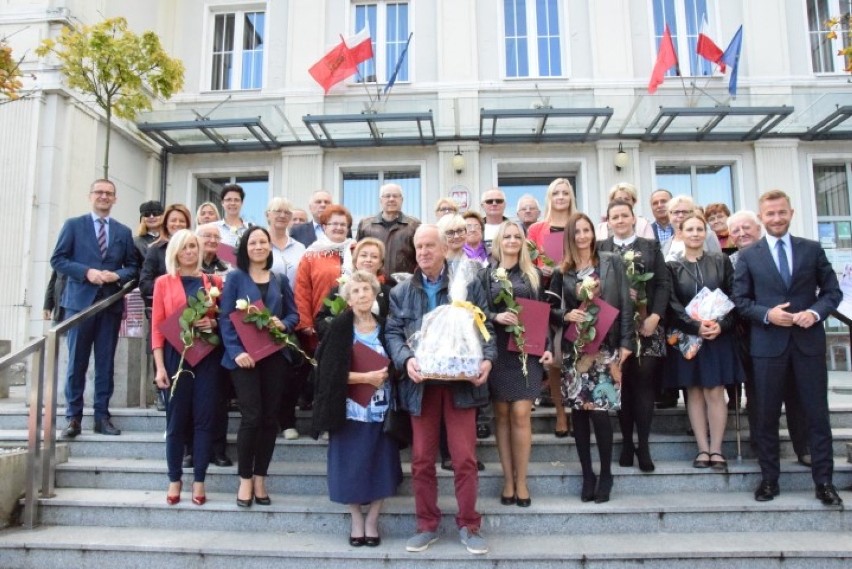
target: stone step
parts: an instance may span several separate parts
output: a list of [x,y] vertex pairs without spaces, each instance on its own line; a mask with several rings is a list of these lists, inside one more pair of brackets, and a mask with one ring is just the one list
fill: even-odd
[[673,535],[668,533],[650,534],[637,533],[575,535],[570,530],[575,524],[569,523],[552,533],[531,537],[500,532],[485,533],[490,549],[487,555],[471,556],[459,542],[456,531],[442,533],[440,540],[423,553],[405,552],[405,537],[386,537],[379,548],[351,548],[347,542],[348,531],[340,535],[324,533],[238,532],[226,530],[210,531],[149,527],[131,528],[59,526],[39,528],[33,531],[16,530],[0,533],[0,545],[5,567],[12,569],[64,569],[70,566],[121,567],[125,569],[148,569],[160,567],[267,569],[272,566],[283,569],[304,569],[307,564],[313,569],[365,569],[379,566],[396,569],[422,568],[441,569],[510,567],[587,569],[591,567],[604,569],[650,567],[665,569],[714,569],[724,567],[756,569],[783,567],[787,569],[848,568],[852,562],[852,541],[844,531],[715,532]]
[[[694,469],[688,461],[658,462],[654,473],[643,473],[636,468],[613,466],[615,480],[613,496],[703,492],[751,492],[760,482],[760,471],[756,461],[748,460],[738,463],[731,460],[728,475],[707,469]],[[167,485],[165,460],[98,458],[76,458],[72,456],[68,462],[57,467],[56,488],[125,489],[159,491]],[[272,494],[327,496],[326,462],[272,462],[267,485]],[[529,485],[532,496],[579,496],[582,480],[579,463],[573,460],[548,463],[536,462],[529,465]],[[787,489],[809,490],[813,488],[810,469],[789,460],[782,462],[781,487]],[[238,483],[236,466],[224,468],[212,466],[207,471],[206,484],[210,492],[236,492]],[[499,463],[485,463],[485,470],[479,473],[479,496],[498,496],[502,489],[503,477]],[[843,457],[835,460],[835,482],[839,489],[848,487],[852,481],[852,466]],[[451,495],[453,491],[453,473],[438,469],[438,484],[442,495]],[[409,463],[403,463],[403,479],[398,495],[412,495]],[[191,480],[191,470],[185,469],[184,480]]]
[[[151,459],[163,459],[165,451],[163,434],[158,432],[141,432],[125,431],[118,437],[95,434],[90,431],[85,432],[69,442],[71,454],[76,457],[117,457]],[[278,436],[273,457],[274,461],[325,461],[328,442],[303,436],[299,440],[290,441]],[[670,435],[654,433],[650,440],[653,460],[692,460],[696,452],[694,437],[684,434]],[[552,434],[534,434],[530,461],[549,462],[576,458],[573,438],[556,439]],[[499,461],[495,438],[492,436],[478,441],[478,457],[487,462]],[[847,455],[847,446],[852,440],[852,429],[833,429],[834,455]],[[27,432],[19,430],[0,432],[0,442],[25,444]],[[722,449],[726,457],[733,458],[737,456],[736,433],[728,431]],[[781,431],[781,457],[796,457],[787,432]],[[744,458],[752,458],[756,456],[749,443],[749,432],[741,433],[741,453]],[[236,434],[229,434],[227,452],[232,458],[236,458]],[[616,461],[621,451],[621,437],[617,430],[615,435],[614,456]],[[403,458],[409,457],[409,450],[402,450]]]
[[[114,424],[122,430],[141,431],[165,431],[165,413],[155,409],[123,408],[111,409]],[[683,402],[676,408],[655,410],[652,432],[667,433],[683,433],[690,425]],[[10,406],[0,406],[0,430],[10,430],[27,428],[27,410],[22,405]],[[533,432],[544,433],[552,432],[555,421],[555,412],[553,408],[539,407],[532,414]],[[844,406],[836,406],[830,410],[830,420],[833,428],[852,428],[852,407]],[[310,412],[297,411],[297,429],[304,433],[310,432]],[[236,433],[239,425],[239,412],[229,412],[229,432]],[[84,412],[83,429],[92,429],[92,410],[87,408]],[[729,411],[728,428],[734,430],[736,423],[735,412]],[[744,409],[740,417],[743,426],[748,425]],[[64,427],[65,420],[63,415],[57,418],[58,426]],[[617,418],[612,414],[614,430],[618,430]],[[782,415],[782,426],[786,425]]]
[[[501,505],[495,497],[478,499],[477,507],[483,518],[482,532],[516,535],[545,535],[570,529],[570,534],[689,533],[718,531],[735,532],[749,531],[756,532],[789,531],[806,528],[810,531],[852,531],[852,512],[843,508],[826,508],[815,499],[812,491],[792,491],[785,488],[781,496],[770,502],[757,503],[750,492],[705,493],[698,492],[658,495],[618,495],[605,504],[582,503],[577,495],[557,496],[539,496],[533,493],[533,504],[528,508]],[[234,493],[209,493],[207,503],[202,507],[192,505],[188,486],[179,505],[166,505],[164,486],[156,491],[119,489],[103,490],[72,488],[57,489],[55,498],[40,501],[42,525],[106,525],[117,527],[192,528],[205,531],[228,529],[238,532],[269,531],[345,535],[349,527],[349,516],[345,506],[312,496],[271,494],[273,504],[267,507],[255,505],[248,509],[237,508]],[[386,499],[382,512],[380,534],[395,537],[409,536],[416,531],[414,516],[414,497],[396,496]],[[444,533],[451,534],[455,527],[456,502],[452,496],[442,495],[438,503],[443,513],[441,527]],[[840,492],[843,498],[852,499],[852,493]]]

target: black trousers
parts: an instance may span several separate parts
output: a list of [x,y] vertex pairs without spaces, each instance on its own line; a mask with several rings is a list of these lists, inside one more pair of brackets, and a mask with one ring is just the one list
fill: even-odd
[[283,355],[276,353],[256,363],[255,367],[251,369],[238,368],[230,371],[239,404],[241,419],[237,439],[238,461],[238,473],[241,478],[246,479],[256,476],[266,476],[273,453],[279,428],[277,415],[282,392],[287,376],[291,369]]
[[791,341],[781,355],[775,358],[754,357],[754,385],[758,456],[763,478],[776,483],[780,472],[779,457],[779,419],[785,392],[790,382],[800,403],[807,427],[808,445],[812,459],[812,478],[816,484],[832,482],[833,468],[832,435],[830,426],[827,393],[828,378],[824,355],[813,356],[805,354]]

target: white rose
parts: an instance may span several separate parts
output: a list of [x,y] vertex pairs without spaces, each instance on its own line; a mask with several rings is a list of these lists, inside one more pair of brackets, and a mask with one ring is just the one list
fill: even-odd
[[249,303],[248,299],[238,299],[236,302],[236,307],[238,310],[245,311],[248,309]]
[[634,251],[630,250],[631,251],[626,251],[623,256],[624,261],[629,262],[635,261],[634,260],[635,255]]
[[344,285],[348,282],[348,276],[346,275],[341,275],[336,281],[341,288]]
[[499,280],[504,280],[508,277],[506,270],[502,267],[498,267],[494,272],[494,276]]
[[583,279],[582,283],[582,287],[588,290],[590,290],[594,289],[597,283],[597,282],[593,277],[589,276],[588,276]]
[[208,292],[208,296],[212,299],[218,298],[221,294],[220,290],[216,286],[212,286]]

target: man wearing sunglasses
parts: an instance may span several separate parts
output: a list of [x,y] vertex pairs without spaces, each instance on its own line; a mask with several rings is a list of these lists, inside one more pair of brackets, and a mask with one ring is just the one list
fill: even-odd
[[503,191],[496,187],[488,190],[483,194],[481,201],[485,219],[485,227],[483,235],[483,239],[487,250],[490,252],[491,244],[501,223],[509,219],[504,214],[506,207],[506,199]]

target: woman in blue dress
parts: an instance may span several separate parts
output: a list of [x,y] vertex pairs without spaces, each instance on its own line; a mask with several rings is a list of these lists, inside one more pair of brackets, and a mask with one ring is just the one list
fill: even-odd
[[[331,321],[326,335],[318,350],[313,418],[313,433],[329,432],[328,460],[327,465],[329,494],[332,501],[348,505],[351,516],[349,543],[354,547],[379,545],[378,520],[384,498],[394,494],[402,478],[398,443],[383,432],[383,424],[391,398],[390,370],[387,365],[375,370],[364,372],[350,371],[355,341],[362,343],[382,356],[387,356],[383,340],[383,319],[371,311],[381,286],[373,272],[359,270],[353,273],[340,291],[349,308]],[[376,389],[365,406],[351,397],[351,387],[367,385]]]

